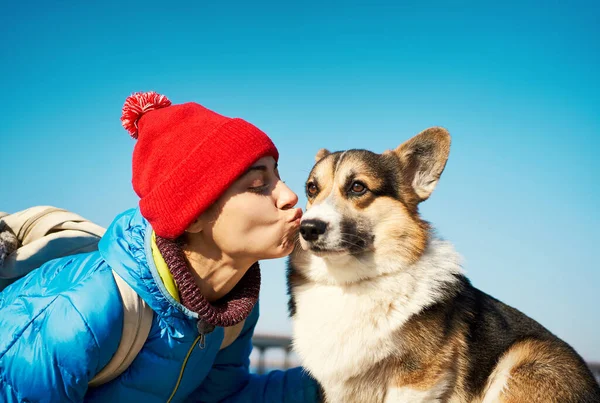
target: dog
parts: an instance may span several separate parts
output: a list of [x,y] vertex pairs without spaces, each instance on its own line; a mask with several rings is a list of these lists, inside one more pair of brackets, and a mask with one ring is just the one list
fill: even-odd
[[461,269],[461,259],[451,243],[437,237],[430,224],[420,217],[417,206],[431,195],[446,165],[450,149],[450,135],[445,129],[433,126],[393,149],[378,155],[365,149],[333,152],[321,149],[306,183],[307,209],[301,221],[299,243],[289,258],[287,275],[290,313],[293,324],[293,347],[305,369],[319,382],[326,401],[334,403],[371,402],[507,402],[600,402],[600,388],[582,358],[566,343],[529,317],[472,286]]

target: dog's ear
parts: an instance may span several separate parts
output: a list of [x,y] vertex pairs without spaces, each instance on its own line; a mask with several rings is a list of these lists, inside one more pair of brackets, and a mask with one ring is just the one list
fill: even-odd
[[332,153],[328,150],[324,148],[321,148],[317,153],[315,157],[315,162],[317,162],[329,155]]
[[403,182],[411,187],[416,203],[426,200],[432,193],[445,167],[449,155],[451,139],[447,130],[440,127],[433,127],[423,131],[398,147],[394,151],[402,162],[402,170]]

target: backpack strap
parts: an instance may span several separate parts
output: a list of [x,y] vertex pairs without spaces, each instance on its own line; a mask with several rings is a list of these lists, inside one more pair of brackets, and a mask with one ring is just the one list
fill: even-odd
[[117,274],[113,271],[114,278],[122,298],[124,314],[122,335],[121,340],[116,352],[108,363],[87,385],[91,387],[97,387],[114,379],[124,372],[128,368],[144,345],[146,341],[152,325],[153,315],[153,311],[141,297]]

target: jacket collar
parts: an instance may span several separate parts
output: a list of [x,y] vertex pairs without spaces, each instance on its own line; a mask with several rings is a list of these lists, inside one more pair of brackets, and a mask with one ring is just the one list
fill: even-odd
[[142,215],[138,208],[137,208],[128,210],[117,216],[107,230],[98,245],[100,254],[110,267],[131,286],[142,299],[159,315],[174,326],[176,321],[187,320],[194,329],[198,315],[182,305],[170,294],[161,280],[160,275],[152,257],[152,229],[148,221]]

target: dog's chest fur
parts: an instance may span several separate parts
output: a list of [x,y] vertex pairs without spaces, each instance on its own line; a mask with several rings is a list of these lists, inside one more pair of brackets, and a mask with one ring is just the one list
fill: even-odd
[[[350,285],[329,285],[310,282],[291,288],[297,311],[293,317],[294,329],[294,348],[301,358],[304,365],[322,385],[331,401],[353,401],[357,396],[343,396],[354,388],[347,383],[358,380],[371,368],[393,354],[397,354],[402,347],[398,342],[398,332],[408,319],[442,298],[447,285],[453,283],[457,275],[462,273],[459,262],[459,257],[449,243],[434,239],[430,243],[423,257],[415,264],[401,269],[394,273]],[[360,393],[371,393],[372,401],[380,401],[384,396],[377,398],[377,394],[385,393],[386,385],[371,384],[372,391],[366,390],[365,384]]]

